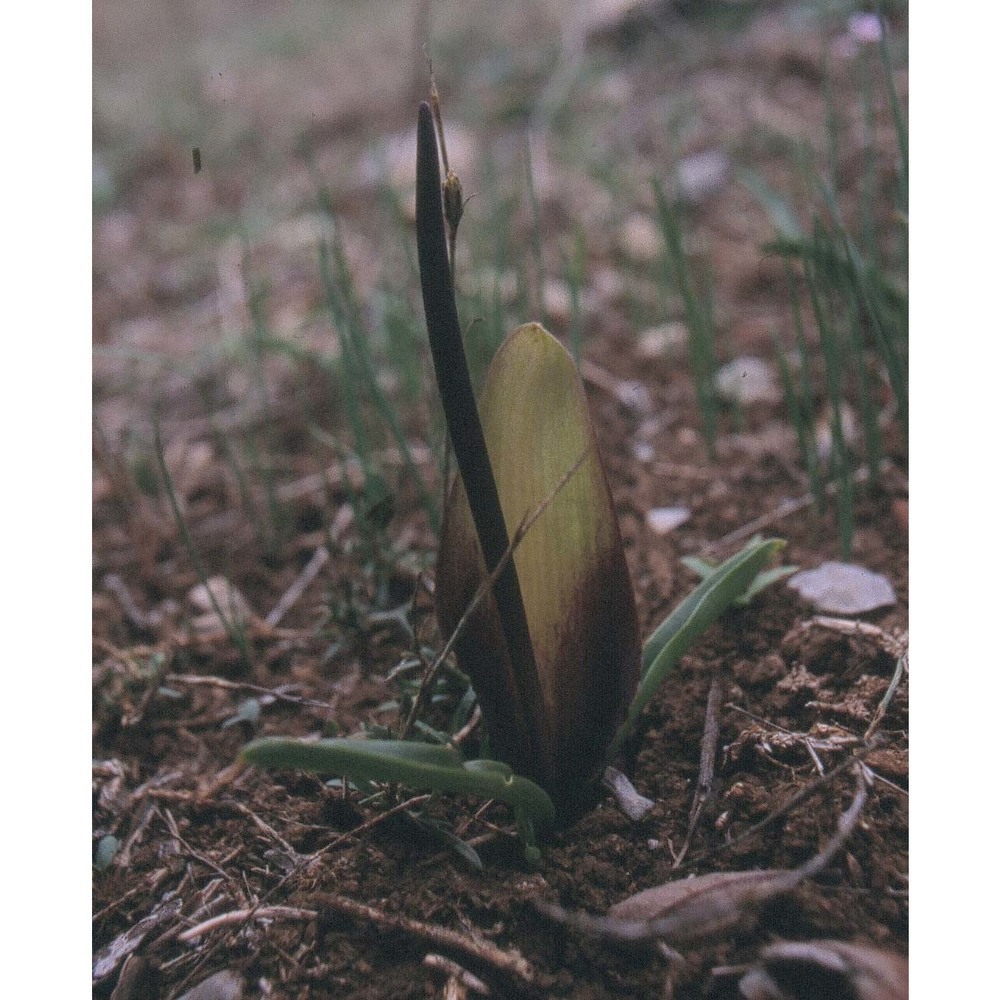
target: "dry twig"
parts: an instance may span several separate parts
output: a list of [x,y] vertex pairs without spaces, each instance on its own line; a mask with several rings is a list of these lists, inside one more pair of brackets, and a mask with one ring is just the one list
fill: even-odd
[[325,544],[317,547],[309,561],[264,620],[265,624],[271,628],[276,627],[287,613],[301,597],[310,584],[329,560],[329,552]]
[[488,985],[456,962],[442,955],[434,953],[428,953],[423,960],[424,965],[442,972],[449,977],[457,980],[464,987],[483,996],[489,996],[491,991]]
[[687,852],[705,806],[711,796],[714,782],[715,764],[720,734],[719,713],[721,705],[722,689],[721,682],[717,676],[712,679],[707,702],[704,731],[702,740],[698,781],[689,816],[689,826],[685,840],[673,864],[674,869],[680,866]]
[[244,682],[238,682],[211,675],[196,675],[166,674],[164,679],[167,683],[186,686],[208,686],[228,690],[254,693],[272,697],[276,700],[300,706],[316,708],[328,712],[336,711],[336,705],[326,702],[287,694],[288,685],[271,688]]
[[238,924],[242,925],[251,920],[305,920],[314,919],[319,916],[318,911],[288,906],[257,906],[219,914],[189,928],[178,934],[176,940],[186,943],[203,936],[219,928]]
[[699,853],[695,860],[703,860],[725,850],[730,850],[776,823],[803,802],[814,796],[837,776],[857,761],[856,757],[848,757],[804,787],[795,792],[784,804],[737,836],[723,844]]
[[504,975],[518,984],[528,985],[534,981],[533,969],[517,949],[504,950],[478,937],[474,937],[397,914],[392,914],[342,896],[323,895],[316,898],[322,905],[322,913],[334,912],[373,924],[384,930],[398,931],[431,943],[437,947],[458,953]]

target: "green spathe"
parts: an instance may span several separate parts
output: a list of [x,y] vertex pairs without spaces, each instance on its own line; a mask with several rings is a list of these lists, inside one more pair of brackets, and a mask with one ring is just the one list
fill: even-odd
[[[557,492],[513,552],[536,664],[542,711],[534,713],[518,701],[515,666],[510,662],[496,605],[491,595],[474,613],[456,644],[457,657],[476,688],[488,726],[493,751],[517,771],[537,781],[552,797],[561,820],[569,820],[589,806],[589,794],[604,767],[607,749],[624,716],[638,681],[641,650],[634,598],[618,526],[589,415],[584,390],[572,359],[559,342],[537,323],[519,326],[504,342],[490,365],[479,401],[479,412],[508,534],[513,537],[519,525]],[[487,573],[462,481],[456,479],[446,504],[437,574],[437,606],[442,631],[449,635],[463,615]],[[541,733],[525,732],[531,717],[541,718]],[[533,745],[539,748],[537,758],[526,751]],[[562,483],[580,459],[580,466]]]

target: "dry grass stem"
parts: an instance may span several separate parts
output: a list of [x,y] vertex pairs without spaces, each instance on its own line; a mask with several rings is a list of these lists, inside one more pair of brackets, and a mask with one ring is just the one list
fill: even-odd
[[707,701],[704,728],[702,739],[698,781],[689,816],[689,825],[685,840],[674,862],[675,869],[680,866],[687,852],[705,806],[712,795],[720,732],[719,721],[722,693],[722,684],[717,676],[712,679]]
[[271,628],[276,627],[288,612],[296,603],[329,560],[329,552],[325,545],[317,547],[309,561],[298,576],[264,620],[266,625]]
[[908,650],[898,658],[894,672],[886,691],[878,706],[866,731],[863,738],[866,742],[872,738],[885,715],[902,679],[904,673],[908,671]]
[[822,627],[849,636],[860,636],[872,639],[889,655],[897,659],[903,657],[908,649],[908,633],[893,634],[873,624],[860,620],[839,618],[827,616],[816,616],[802,624],[801,628]]
[[[726,550],[731,547],[745,542],[754,536],[772,527],[776,523],[793,514],[810,507],[815,503],[815,498],[812,494],[786,500],[773,510],[713,541],[705,546],[705,552],[709,554]],[[856,484],[867,482],[870,474],[866,465],[858,469],[856,473],[851,477],[851,481]],[[839,483],[833,482],[827,486],[826,493],[830,495],[836,495]]]

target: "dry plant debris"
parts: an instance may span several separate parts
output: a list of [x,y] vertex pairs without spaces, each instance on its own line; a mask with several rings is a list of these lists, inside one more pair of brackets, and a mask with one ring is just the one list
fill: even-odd
[[868,795],[869,776],[862,765],[857,765],[857,790],[851,804],[838,821],[837,830],[820,852],[796,869],[734,872],[716,872],[671,882],[641,892],[613,906],[605,917],[574,913],[541,900],[536,903],[540,911],[555,920],[582,931],[620,942],[662,940],[672,949],[719,939],[749,929],[757,919],[760,908],[773,900],[792,891],[822,870],[843,846],[859,821]]

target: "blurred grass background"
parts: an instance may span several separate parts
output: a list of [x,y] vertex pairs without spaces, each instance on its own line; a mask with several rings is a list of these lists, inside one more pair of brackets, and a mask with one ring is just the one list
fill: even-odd
[[718,435],[745,428],[752,414],[717,390],[717,368],[724,360],[759,355],[780,368],[784,419],[794,429],[803,479],[821,504],[834,483],[841,549],[850,548],[852,483],[864,456],[874,474],[887,449],[905,461],[906,142],[906,3],[883,4],[890,31],[881,44],[865,34],[871,7],[846,0],[819,2],[499,2],[181,3],[166,7],[101,0],[94,7],[94,275],[96,499],[128,496],[129,520],[143,497],[163,514],[152,426],[161,428],[164,466],[176,482],[182,512],[199,520],[235,505],[246,515],[261,550],[274,556],[304,526],[283,500],[296,480],[338,463],[355,471],[343,481],[373,554],[381,550],[387,501],[399,490],[436,525],[435,469],[443,448],[428,371],[411,230],[415,108],[427,92],[430,55],[442,98],[450,158],[470,199],[459,237],[458,288],[474,371],[481,372],[503,334],[530,317],[543,320],[594,366],[590,378],[613,388],[626,376],[654,385],[682,370],[677,408],[694,403],[708,462]]

